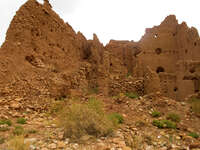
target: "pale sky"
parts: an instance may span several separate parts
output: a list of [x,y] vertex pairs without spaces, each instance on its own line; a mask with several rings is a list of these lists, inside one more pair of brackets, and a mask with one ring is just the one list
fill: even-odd
[[[165,17],[171,14],[175,14],[180,24],[182,21],[186,21],[189,27],[194,26],[200,31],[200,0],[134,0],[49,0],[53,7],[53,8],[60,16],[64,21],[69,23],[76,31],[81,31],[85,35],[87,39],[91,39],[93,34],[96,33],[100,40],[104,44],[108,43],[110,39],[123,40],[131,40],[138,41],[142,36],[144,34],[145,28],[150,28],[161,23]],[[26,2],[26,0],[0,0],[0,42],[0,46],[5,39],[5,34],[9,25],[9,24],[16,12],[22,4]],[[44,0],[37,0],[41,2]]]

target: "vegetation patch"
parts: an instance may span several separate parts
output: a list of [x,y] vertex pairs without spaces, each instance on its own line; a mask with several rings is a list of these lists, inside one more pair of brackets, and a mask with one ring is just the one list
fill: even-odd
[[128,98],[135,99],[139,98],[139,95],[136,93],[131,92],[129,93],[125,93],[125,94]]
[[18,124],[26,124],[26,119],[24,118],[18,118],[17,121]]
[[197,139],[200,137],[199,134],[195,133],[196,132],[192,132],[188,134],[190,136]]
[[113,113],[109,114],[110,121],[111,119],[113,123],[114,122],[116,125],[121,124],[125,121],[124,120],[123,116],[118,113]]
[[180,122],[180,120],[181,120],[179,115],[175,113],[169,113],[167,117],[167,119],[175,122]]
[[152,124],[157,127],[160,128],[167,128],[176,129],[176,123],[173,122],[169,120],[153,120]]
[[13,125],[11,124],[13,123],[9,120],[0,120],[0,125],[3,125],[7,124],[9,126]]
[[[91,98],[87,103],[83,103],[74,101],[59,112],[59,119],[58,123],[63,127],[64,127],[64,137],[66,138],[70,138],[73,140],[80,139],[82,136],[87,135],[98,137],[102,136],[106,136],[110,134],[116,126],[115,125],[116,122],[111,119],[109,114],[106,114],[104,110],[103,109],[103,105],[100,101],[95,99],[96,98]],[[117,120],[119,123],[121,118],[117,115],[116,114],[114,118],[115,118],[119,119]]]
[[33,134],[37,133],[37,131],[33,129],[29,129],[31,130],[27,130],[28,135],[29,134]]
[[161,116],[161,113],[157,111],[153,111],[151,114],[152,117],[156,118]]

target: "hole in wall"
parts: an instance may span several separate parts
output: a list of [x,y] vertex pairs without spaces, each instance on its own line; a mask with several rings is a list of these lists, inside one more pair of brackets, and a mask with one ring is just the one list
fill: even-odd
[[177,92],[178,91],[178,87],[174,87],[174,92]]
[[158,34],[154,34],[153,38],[154,37],[156,40],[158,38]]
[[164,72],[165,72],[165,69],[163,67],[159,66],[160,67],[157,67],[156,71],[157,73]]
[[161,48],[157,48],[155,51],[157,55],[158,53],[158,55],[162,53],[162,49]]
[[197,46],[197,44],[198,43],[194,42],[194,46]]
[[113,66],[112,62],[111,64],[110,62],[110,66]]

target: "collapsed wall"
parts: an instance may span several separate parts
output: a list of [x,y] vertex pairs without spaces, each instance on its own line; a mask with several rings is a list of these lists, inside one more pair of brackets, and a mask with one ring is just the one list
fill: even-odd
[[[28,100],[35,100],[41,97],[55,97],[57,98],[69,96],[74,90],[86,91],[92,88],[98,88],[99,93],[109,94],[109,86],[111,69],[111,52],[103,46],[95,34],[93,40],[86,41],[86,39],[80,32],[76,33],[69,24],[64,22],[51,8],[51,6],[46,0],[43,5],[34,0],[28,0],[17,12],[12,21],[7,32],[6,39],[0,50],[0,97],[6,96],[21,97]],[[113,61],[112,64],[120,69],[123,68]],[[124,60],[122,65],[126,66]],[[129,57],[127,53],[125,57]]]

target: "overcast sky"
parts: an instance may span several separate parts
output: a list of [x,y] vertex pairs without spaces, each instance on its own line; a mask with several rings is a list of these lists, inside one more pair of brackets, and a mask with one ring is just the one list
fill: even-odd
[[[200,0],[134,0],[49,0],[52,5],[54,10],[67,22],[72,25],[75,31],[81,31],[88,39],[92,38],[93,33],[96,33],[100,40],[105,44],[111,39],[122,40],[131,40],[138,41],[144,33],[145,28],[149,28],[155,25],[159,25],[162,20],[167,16],[171,14],[175,14],[180,24],[182,21],[186,21],[189,27],[194,26],[200,31]],[[6,32],[10,22],[18,9],[27,0],[0,0],[0,41],[0,45],[4,41]],[[37,0],[41,2],[44,0]]]

